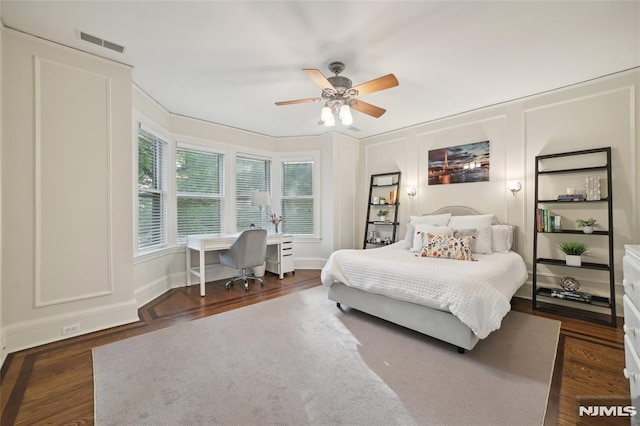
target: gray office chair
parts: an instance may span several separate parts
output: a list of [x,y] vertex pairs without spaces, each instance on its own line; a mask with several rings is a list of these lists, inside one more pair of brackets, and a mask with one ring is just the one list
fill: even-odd
[[244,280],[245,291],[249,290],[249,279],[255,280],[260,282],[261,286],[264,286],[264,281],[252,273],[248,274],[246,269],[264,265],[266,254],[267,231],[264,229],[250,229],[242,232],[233,245],[227,250],[221,251],[219,255],[221,264],[237,269],[241,271],[240,275],[232,277],[225,285],[226,291],[238,280]]

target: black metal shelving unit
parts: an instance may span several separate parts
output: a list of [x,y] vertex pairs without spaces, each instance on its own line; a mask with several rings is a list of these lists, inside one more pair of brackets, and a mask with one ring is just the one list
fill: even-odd
[[[612,186],[611,151],[610,147],[601,148],[537,156],[535,160],[535,170],[534,219],[540,206],[550,205],[560,209],[569,205],[589,206],[595,208],[602,204],[606,205],[607,213],[607,231],[595,231],[591,234],[586,234],[579,230],[563,230],[556,232],[543,232],[539,230],[535,219],[533,233],[533,265],[532,278],[533,288],[532,299],[533,309],[586,320],[615,327],[617,323],[615,295],[613,222],[612,217],[613,209]],[[538,265],[546,265],[556,268],[577,268],[604,271],[608,272],[609,282],[608,294],[600,295],[592,295],[590,302],[564,299],[560,304],[557,298],[552,297],[552,288],[538,285]],[[581,266],[567,266],[564,260],[538,257],[538,246],[539,238],[553,238],[553,235],[571,234],[580,235],[587,239],[596,236],[606,236],[608,240],[608,263],[602,263],[582,262]],[[598,200],[560,201],[556,199],[539,199],[540,176],[551,175],[582,174],[586,176],[594,172],[606,172],[606,196]],[[541,166],[546,160],[562,158],[585,156],[591,154],[602,154],[606,156],[605,164],[601,165],[579,168],[559,168],[540,170]],[[588,309],[587,305],[599,307],[609,313],[601,313]]]
[[[390,233],[391,242],[395,242],[399,224],[398,219],[399,193],[400,186],[401,172],[390,172],[392,173],[373,174],[371,176],[365,224],[365,229],[363,241],[363,249],[380,247],[384,245],[384,241],[379,243],[368,241],[369,232],[373,230],[380,232]],[[396,196],[393,203],[377,204],[374,203],[374,197],[388,197],[390,191],[396,191]],[[390,221],[384,221],[372,220],[377,214],[378,210],[386,209],[390,210],[390,214],[393,219]]]

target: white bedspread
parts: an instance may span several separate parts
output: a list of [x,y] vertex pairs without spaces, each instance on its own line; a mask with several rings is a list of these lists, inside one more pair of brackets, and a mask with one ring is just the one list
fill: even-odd
[[399,242],[389,246],[368,250],[340,250],[333,253],[328,260],[321,273],[322,284],[330,287],[336,280],[348,286],[452,313],[471,329],[479,339],[485,338],[493,331],[499,328],[502,319],[510,310],[510,300],[519,287],[526,281],[528,274],[523,260],[516,252],[494,253],[490,255],[474,255],[477,262],[419,257],[404,248],[404,242]]

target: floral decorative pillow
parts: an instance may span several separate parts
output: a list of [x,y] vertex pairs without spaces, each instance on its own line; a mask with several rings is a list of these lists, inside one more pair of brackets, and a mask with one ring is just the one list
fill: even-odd
[[436,226],[424,224],[419,224],[414,226],[414,236],[413,245],[410,250],[415,253],[421,252],[423,246],[428,242],[428,234],[439,235],[453,235],[453,229],[445,226]]
[[462,260],[477,261],[472,255],[472,244],[474,237],[470,235],[459,238],[454,237],[450,235],[440,235],[428,234],[427,242],[422,248],[420,255],[422,257],[430,257]]

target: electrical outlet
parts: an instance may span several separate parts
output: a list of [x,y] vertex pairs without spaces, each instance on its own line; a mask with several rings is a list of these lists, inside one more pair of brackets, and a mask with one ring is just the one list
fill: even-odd
[[66,335],[78,332],[80,331],[80,324],[72,324],[74,325],[70,325],[64,326],[62,328],[62,335]]

